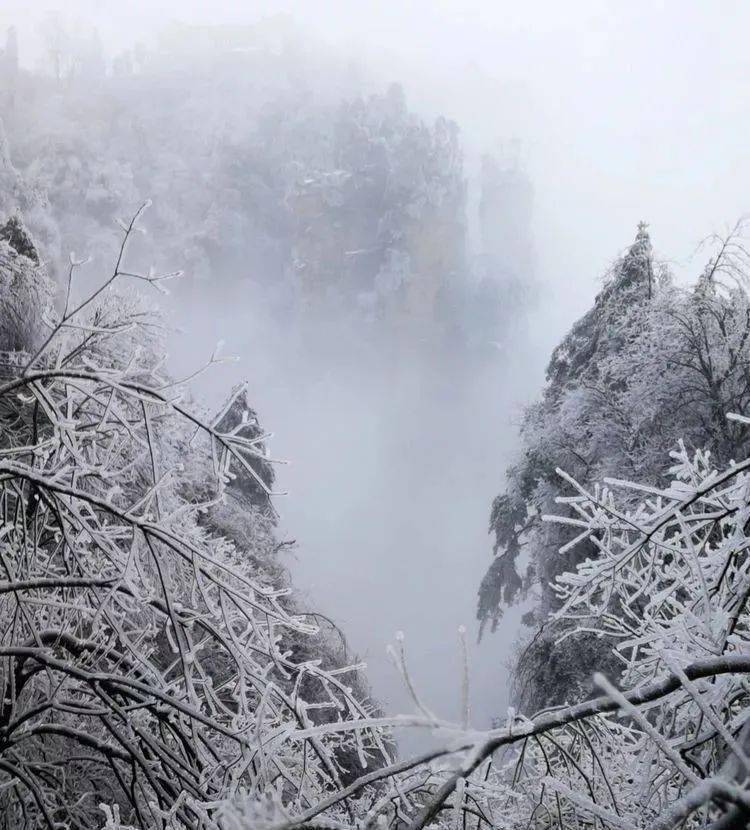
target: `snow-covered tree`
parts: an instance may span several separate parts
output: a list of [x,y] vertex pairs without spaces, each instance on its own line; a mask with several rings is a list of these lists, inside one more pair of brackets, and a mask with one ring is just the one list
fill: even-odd
[[[59,308],[46,307],[44,336],[29,343],[7,342],[16,357],[0,384],[0,795],[0,827],[93,828],[102,824],[101,801],[113,820],[137,827],[224,827],[221,815],[234,801],[261,812],[285,803],[304,805],[356,774],[350,764],[363,768],[390,756],[383,731],[364,727],[356,733],[316,733],[316,724],[368,718],[372,707],[352,693],[357,667],[322,665],[299,642],[318,631],[310,616],[297,614],[269,560],[269,476],[265,437],[238,390],[221,413],[210,417],[189,404],[184,387],[163,372],[156,333],[160,323],[131,292],[117,291],[120,281],[133,280],[158,287],[169,275],[131,271],[125,257],[138,217],[123,227],[123,242],[113,272],[92,294],[76,300],[76,261],[72,259],[68,286]],[[29,241],[16,231],[1,248],[33,264],[34,252],[13,249]],[[36,279],[25,264],[16,282]],[[22,299],[23,285],[10,287]],[[296,730],[313,731],[297,739]]]
[[551,356],[543,399],[526,412],[521,431],[522,445],[519,461],[508,470],[508,489],[495,500],[491,520],[496,556],[480,588],[479,615],[482,625],[496,625],[503,608],[531,590],[535,605],[529,623],[544,627],[521,653],[516,674],[516,687],[530,710],[556,701],[559,696],[586,695],[592,691],[587,679],[595,668],[617,673],[606,644],[579,635],[557,646],[553,628],[544,622],[559,604],[551,585],[559,573],[574,568],[585,548],[557,551],[568,541],[565,529],[545,526],[538,517],[549,510],[557,490],[556,467],[565,468],[581,482],[591,483],[611,474],[657,485],[663,480],[670,463],[666,449],[681,438],[689,449],[707,448],[720,465],[747,454],[748,429],[742,424],[726,421],[728,412],[745,411],[750,403],[750,307],[744,285],[747,272],[741,225],[719,243],[718,249],[694,289],[674,286],[666,271],[654,263],[648,231],[641,224],[635,242],[613,268],[592,308],[573,328]]
[[[397,83],[378,93],[338,62],[325,62],[307,45],[289,37],[283,59],[273,53],[262,33],[177,27],[142,64],[143,71],[100,79],[93,95],[90,81],[80,82],[90,42],[60,16],[47,19],[44,40],[52,74],[65,83],[52,83],[47,75],[25,73],[26,93],[5,116],[18,170],[50,203],[67,251],[93,246],[98,251],[117,253],[117,240],[112,231],[113,214],[152,196],[154,240],[147,258],[161,268],[180,261],[189,278],[185,281],[199,297],[208,282],[230,292],[246,286],[287,323],[291,315],[311,307],[332,317],[366,319],[380,340],[392,342],[395,332],[411,341],[489,351],[528,299],[523,287],[529,245],[520,254],[502,242],[516,235],[517,217],[528,212],[509,209],[526,197],[521,175],[488,177],[482,212],[484,257],[473,256],[467,243],[467,190],[458,125],[440,116],[430,123],[415,114]],[[50,261],[59,259],[59,249],[48,249],[26,206],[24,216]],[[229,55],[218,46],[238,39],[237,50]]]
[[[0,826],[10,828],[145,828],[225,830],[250,826],[264,830],[485,826],[503,828],[741,828],[750,814],[748,712],[750,560],[747,556],[750,509],[750,460],[713,465],[709,452],[680,446],[660,484],[611,480],[595,487],[556,470],[569,491],[544,527],[562,527],[563,554],[579,549],[573,567],[556,574],[553,637],[557,648],[578,637],[601,644],[620,671],[594,680],[604,693],[524,717],[511,709],[506,723],[484,733],[471,728],[468,667],[459,680],[463,717],[454,724],[427,710],[409,674],[403,644],[390,651],[416,706],[414,715],[384,716],[366,700],[354,667],[338,661],[309,614],[300,613],[275,559],[270,466],[264,435],[241,386],[213,416],[191,404],[184,385],[165,374],[159,354],[159,322],[134,292],[117,291],[123,279],[157,287],[171,275],[131,270],[126,253],[139,216],[126,226],[115,269],[91,294],[78,298],[74,258],[60,306],[46,304],[42,331],[3,371],[0,400]],[[418,756],[394,759],[391,731],[402,726],[433,730],[438,742]],[[716,268],[691,297],[700,316],[735,289],[718,286]],[[590,383],[606,378],[615,358],[647,365],[641,349],[601,349]],[[33,264],[33,243],[12,223],[4,245]],[[727,378],[740,369],[731,361],[714,365]],[[732,415],[729,429],[745,430],[749,420]],[[579,685],[589,686],[582,666]],[[29,267],[17,279],[34,278]]]
[[[489,826],[506,830],[568,828],[575,830],[708,828],[715,830],[746,827],[750,812],[750,658],[746,650],[750,631],[750,565],[747,530],[750,513],[750,460],[715,469],[704,451],[689,453],[682,444],[673,454],[668,479],[660,488],[615,479],[588,489],[560,470],[557,475],[575,494],[558,498],[560,512],[544,519],[573,529],[573,546],[592,542],[598,554],[557,579],[555,589],[561,602],[555,618],[571,623],[573,630],[610,640],[623,669],[620,687],[600,674],[593,679],[599,693],[585,701],[555,706],[527,718],[510,709],[505,723],[486,733],[470,729],[468,707],[460,724],[440,720],[423,705],[409,675],[402,645],[391,652],[414,699],[414,716],[376,719],[371,725],[432,728],[443,739],[424,754],[382,767],[293,815],[253,817],[257,826],[282,830],[307,827],[366,828]],[[249,814],[235,807],[229,812],[239,828]],[[358,798],[357,811],[346,815],[344,798]],[[337,724],[336,729],[354,731],[360,726],[355,721]],[[468,678],[465,673],[461,698],[468,703]],[[750,423],[750,419],[734,416],[734,422]]]

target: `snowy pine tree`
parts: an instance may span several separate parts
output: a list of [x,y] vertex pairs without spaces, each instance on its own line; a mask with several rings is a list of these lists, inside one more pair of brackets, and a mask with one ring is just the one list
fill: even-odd
[[517,689],[531,710],[568,698],[579,698],[592,692],[587,680],[596,668],[618,675],[608,644],[585,636],[572,637],[557,646],[557,632],[544,621],[558,609],[558,599],[551,586],[558,574],[575,568],[582,557],[596,554],[591,544],[557,553],[569,538],[566,528],[543,526],[538,517],[549,511],[558,490],[557,468],[567,469],[578,481],[589,483],[614,474],[658,485],[669,467],[667,448],[680,438],[692,449],[707,447],[722,465],[747,452],[747,428],[725,418],[730,411],[744,411],[750,402],[745,378],[750,362],[748,303],[746,290],[735,281],[745,268],[738,230],[722,242],[706,273],[695,290],[675,287],[664,269],[655,264],[648,232],[642,222],[633,244],[609,272],[591,310],[581,318],[551,355],[543,398],[527,411],[521,429],[522,448],[519,461],[508,470],[508,488],[494,502],[490,527],[495,536],[495,557],[480,587],[478,613],[482,626],[496,626],[505,606],[531,593],[533,608],[526,621],[538,632],[520,654],[516,674]]

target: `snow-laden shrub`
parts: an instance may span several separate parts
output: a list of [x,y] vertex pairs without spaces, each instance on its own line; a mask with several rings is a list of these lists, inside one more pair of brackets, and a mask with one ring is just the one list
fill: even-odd
[[[296,615],[272,569],[258,566],[269,534],[262,507],[270,492],[265,437],[245,411],[228,418],[243,394],[240,388],[217,417],[206,416],[189,403],[185,386],[165,375],[155,333],[158,321],[131,292],[115,291],[125,279],[158,286],[169,276],[128,270],[126,248],[139,216],[123,227],[123,243],[113,272],[92,294],[77,301],[75,283],[68,285],[61,309],[48,311],[47,329],[13,377],[0,384],[0,828],[87,828],[107,826],[219,828],[231,803],[256,804],[256,812],[278,812],[277,804],[302,807],[342,787],[353,758],[361,770],[388,757],[382,730],[364,727],[356,733],[315,731],[321,724],[369,717],[371,710],[350,691],[351,667],[323,667],[297,644],[318,631],[307,616]],[[259,530],[258,550],[239,550],[231,510],[231,502],[239,504]]]
[[[544,518],[573,528],[572,546],[589,543],[597,552],[558,579],[560,641],[584,632],[602,640],[623,666],[621,688],[601,674],[594,678],[600,696],[523,717],[510,710],[506,724],[485,733],[437,719],[414,695],[418,713],[411,719],[381,720],[382,725],[430,726],[445,738],[436,750],[376,772],[374,778],[390,777],[385,795],[369,795],[371,805],[364,816],[346,817],[338,801],[324,799],[295,817],[267,821],[274,830],[297,826],[366,827],[421,827],[564,828],[579,830],[599,828],[742,828],[750,816],[750,612],[747,605],[750,594],[750,459],[715,470],[706,452],[689,453],[683,445],[674,453],[669,484],[661,489],[613,479],[590,491],[559,470],[576,495],[560,497],[566,513]],[[367,804],[369,779],[354,783],[346,794],[359,793]],[[413,689],[401,657],[397,658],[408,686]]]

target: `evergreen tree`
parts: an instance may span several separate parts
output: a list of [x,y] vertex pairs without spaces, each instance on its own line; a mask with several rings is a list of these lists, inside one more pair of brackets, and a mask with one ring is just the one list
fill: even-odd
[[608,643],[581,634],[560,641],[561,630],[545,623],[560,605],[552,584],[561,572],[573,570],[583,558],[597,556],[593,540],[570,549],[571,531],[563,526],[544,525],[539,517],[556,509],[554,502],[561,483],[557,471],[561,467],[589,487],[608,476],[623,475],[656,485],[665,477],[670,463],[668,449],[680,438],[691,448],[706,447],[724,464],[746,452],[747,427],[725,419],[728,412],[743,411],[750,402],[748,382],[750,362],[748,297],[741,285],[721,283],[731,266],[735,279],[743,266],[737,235],[725,240],[723,247],[694,290],[675,287],[666,271],[655,264],[648,230],[641,222],[634,243],[612,268],[593,306],[574,326],[551,355],[543,398],[526,411],[521,430],[522,456],[508,471],[506,491],[495,499],[489,525],[495,537],[494,559],[480,586],[478,610],[480,629],[497,626],[504,607],[531,593],[532,607],[525,620],[538,631],[517,660],[515,682],[526,708],[531,709],[590,694],[588,679],[596,668],[618,676]]

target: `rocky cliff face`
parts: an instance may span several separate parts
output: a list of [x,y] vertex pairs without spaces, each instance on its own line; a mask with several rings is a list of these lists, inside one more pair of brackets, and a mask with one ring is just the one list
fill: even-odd
[[[380,325],[391,336],[436,344],[448,333],[464,342],[488,343],[501,336],[502,320],[523,297],[516,285],[527,279],[530,259],[530,190],[521,172],[485,164],[480,209],[481,251],[470,251],[467,242],[467,190],[459,128],[442,117],[429,124],[412,111],[396,83],[379,94],[364,93],[365,84],[279,23],[252,31],[173,30],[155,53],[139,52],[92,84],[74,73],[62,84],[38,75],[23,78],[35,94],[23,97],[6,119],[15,158],[0,162],[22,175],[35,199],[48,202],[60,232],[36,226],[31,205],[19,205],[51,262],[64,250],[115,250],[117,217],[133,211],[147,197],[155,202],[150,218],[155,243],[139,242],[145,260],[161,268],[183,267],[197,302],[209,284],[212,294],[245,280],[273,313],[334,313]],[[88,55],[92,48],[88,40],[79,47]],[[232,42],[231,55],[220,45]]]

